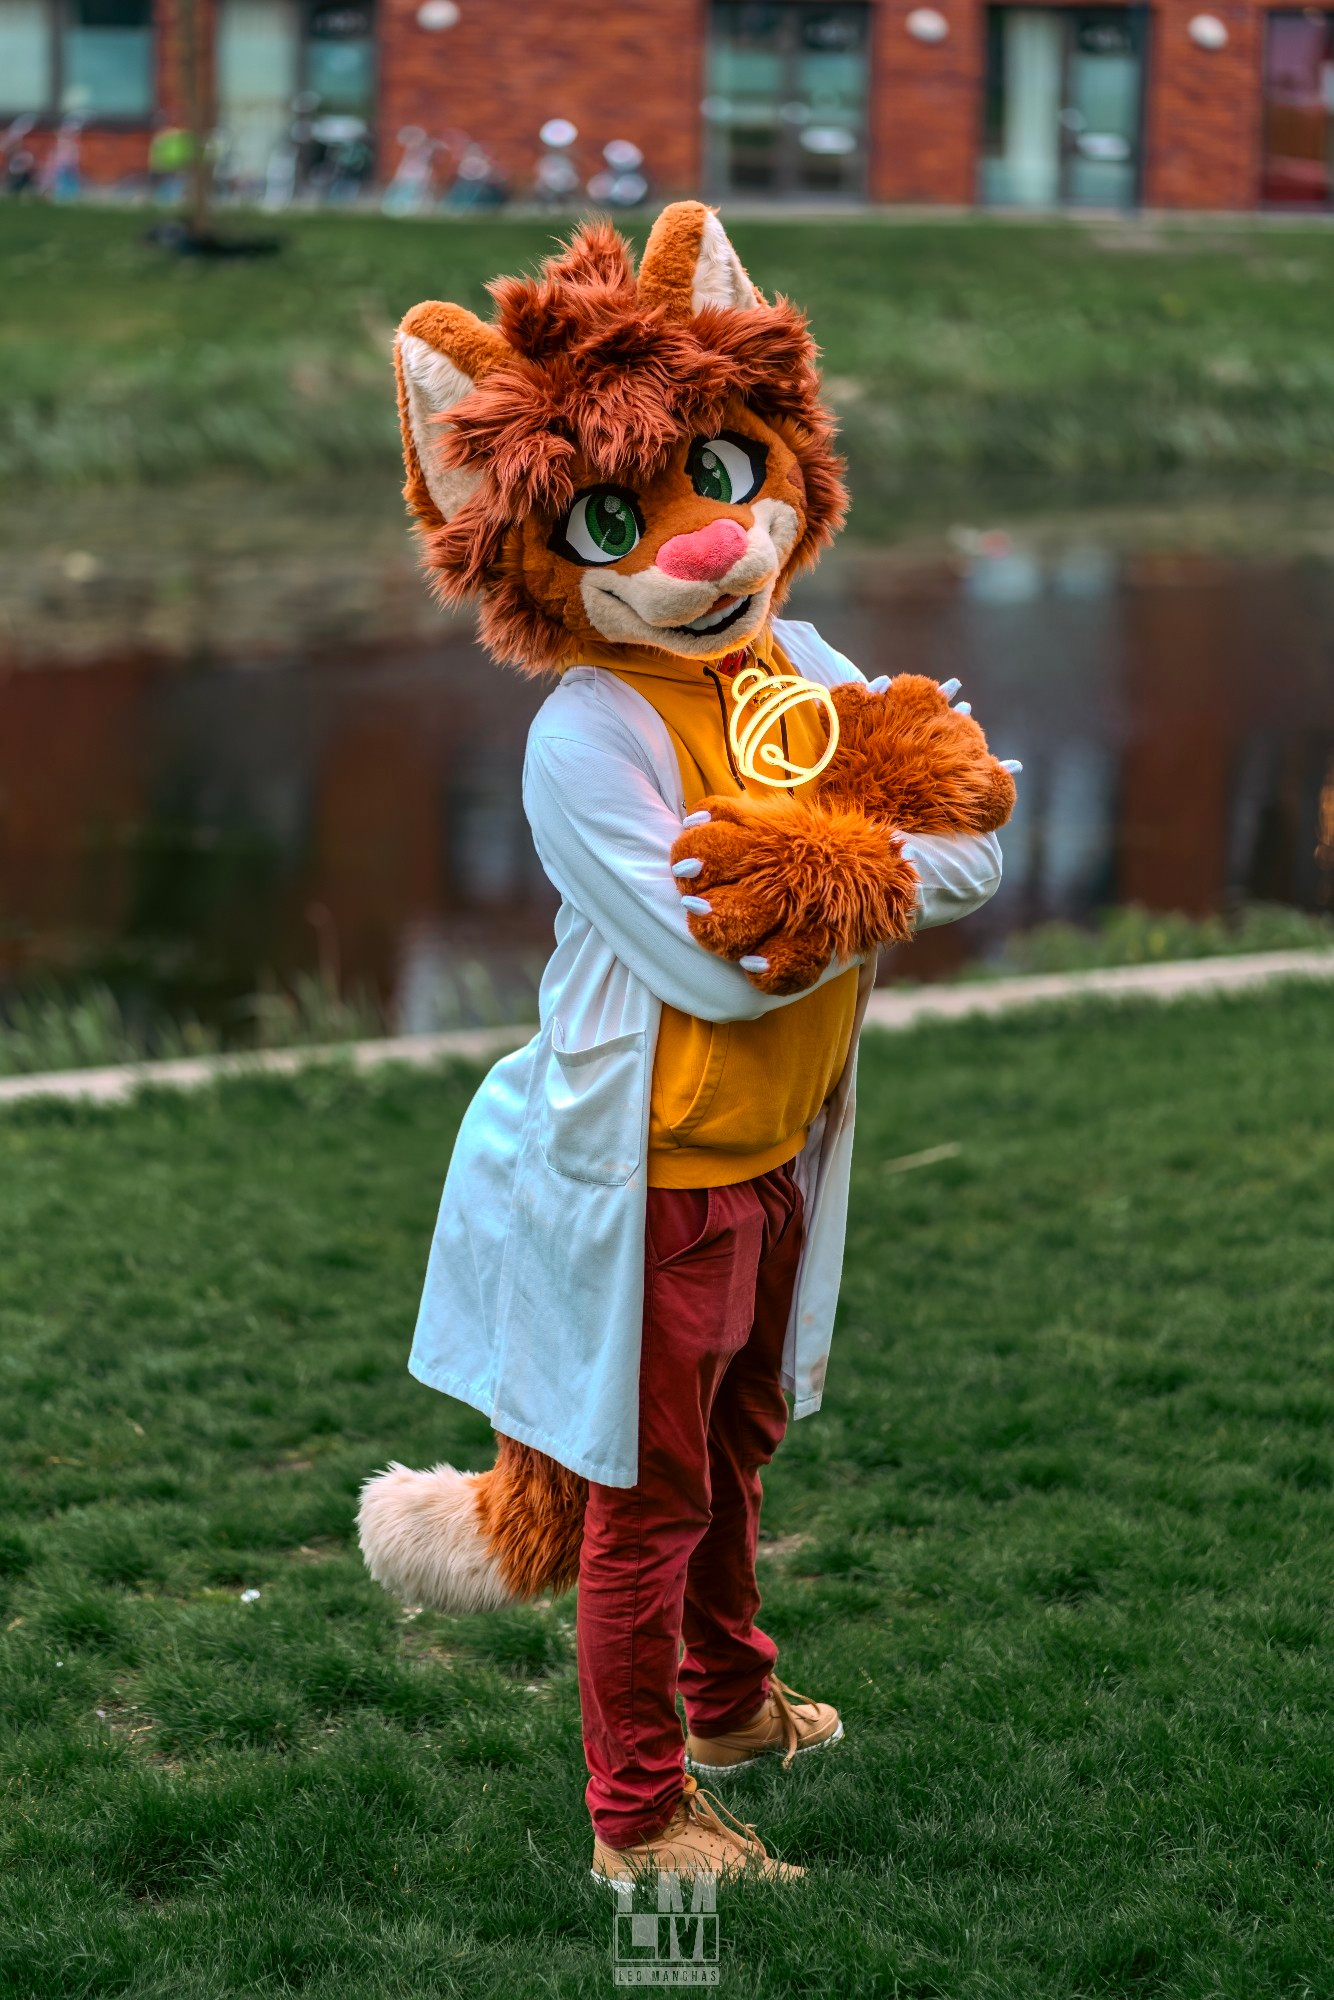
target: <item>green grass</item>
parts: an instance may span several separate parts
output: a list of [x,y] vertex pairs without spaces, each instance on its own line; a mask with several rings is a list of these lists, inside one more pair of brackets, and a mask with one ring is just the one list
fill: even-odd
[[[1334,1135],[1329,996],[1297,990],[1204,1006],[1015,1018],[868,1040],[848,1266],[826,1412],[795,1427],[767,1482],[766,1614],[791,1681],[842,1704],[849,1740],[826,1759],[740,1781],[733,1803],[812,1877],[796,1894],[723,1894],[724,1993],[964,2000],[1324,2000],[1334,1989],[1329,1549],[1334,1520],[1334,1239],[1328,1223]],[[110,1993],[175,2000],[301,1992],[321,2000],[582,1996],[609,1991],[610,1914],[588,1882],[570,1602],[484,1620],[406,1619],[363,1578],[350,1536],[357,1482],[387,1457],[488,1459],[486,1425],[408,1379],[404,1355],[438,1189],[469,1075],[318,1073],[105,1112],[32,1104],[0,1120],[0,1989],[20,2000]],[[958,1156],[912,1173],[889,1170],[900,1156],[953,1142]]]
[[[1334,235],[1323,229],[1237,223],[1101,227],[966,220],[904,223],[884,216],[736,222],[733,233],[757,281],[808,306],[846,426],[865,526],[928,479],[1025,474],[1044,484],[1179,472],[1220,477],[1323,475],[1334,469]],[[437,222],[345,215],[236,221],[282,235],[279,257],[215,265],[175,261],[144,243],[144,212],[6,206],[0,215],[0,476],[59,485],[176,478],[229,467],[276,476],[388,467],[398,451],[386,364],[391,326],[421,296],[443,295],[486,311],[485,278],[533,264],[549,245],[554,225],[534,218]]]
[[[127,999],[105,981],[84,981],[65,986],[50,979],[0,995],[0,1077],[244,1051],[316,1046],[381,1037],[395,1032],[396,1025],[379,1001],[364,991],[342,994],[330,968],[320,973],[298,974],[285,984],[274,980],[230,1009],[221,1023],[173,1014],[140,989]],[[426,1032],[535,1021],[541,962],[536,962],[521,966],[502,987],[482,960],[459,958],[434,983]]]
[[134,1009],[104,982],[88,982],[65,988],[51,981],[17,991],[0,999],[0,1077],[215,1054],[226,1046],[265,1049],[355,1040],[387,1032],[383,1011],[363,996],[344,1000],[329,976],[299,974],[287,988],[275,984],[245,1001],[229,1034],[192,1016],[176,1018],[149,1004]]
[[1132,905],[1105,908],[1091,926],[1055,920],[1008,934],[999,957],[976,969],[977,976],[1057,973],[1284,950],[1334,948],[1334,915],[1301,911],[1280,904],[1245,904],[1225,914],[1199,918]]

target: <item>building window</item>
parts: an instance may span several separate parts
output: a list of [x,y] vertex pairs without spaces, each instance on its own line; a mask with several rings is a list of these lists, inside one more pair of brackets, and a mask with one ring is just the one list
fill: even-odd
[[145,120],[151,113],[154,100],[151,0],[65,0],[61,37],[61,109],[83,117]]
[[1139,196],[1146,11],[1136,7],[1109,9],[1026,8],[1005,6],[988,10],[984,140],[981,182],[982,200],[994,205],[1041,208],[1060,206],[1129,207]]
[[317,99],[320,114],[371,117],[374,104],[374,47],[372,15],[369,5],[349,4],[349,0],[316,0],[308,13],[304,71],[304,87]]
[[371,131],[375,110],[374,18],[370,0],[228,0],[219,0],[217,19],[218,126],[222,138],[220,179],[231,191],[249,196],[264,191],[282,198],[299,188],[319,187],[327,196],[353,192],[369,175],[373,162]]
[[715,0],[710,10],[707,95],[704,106],[708,179],[713,192],[785,197],[862,197],[866,188],[866,109],[870,7],[860,4],[731,4],[729,0]]
[[54,49],[46,0],[0,0],[0,112],[12,114],[47,112],[55,101]]
[[1269,15],[1266,24],[1262,199],[1286,206],[1328,206],[1332,190],[1331,158],[1334,105],[1334,25],[1331,17],[1315,11]]
[[0,114],[32,113],[45,117],[68,115],[83,119],[147,121],[154,104],[154,69],[151,0],[0,0]]

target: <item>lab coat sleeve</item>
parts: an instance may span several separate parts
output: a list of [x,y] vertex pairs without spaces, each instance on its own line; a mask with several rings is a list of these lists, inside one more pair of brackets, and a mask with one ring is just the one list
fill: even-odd
[[917,931],[937,927],[969,915],[994,895],[1001,881],[1001,852],[997,834],[934,836],[911,833],[904,844],[919,878]]
[[[768,996],[755,989],[736,965],[707,952],[691,935],[668,857],[682,824],[638,763],[605,744],[545,731],[530,738],[524,774],[524,801],[541,864],[560,894],[590,922],[613,952],[661,1001],[689,1015],[714,1022],[755,1019],[801,996]],[[847,968],[835,962],[820,983]]]

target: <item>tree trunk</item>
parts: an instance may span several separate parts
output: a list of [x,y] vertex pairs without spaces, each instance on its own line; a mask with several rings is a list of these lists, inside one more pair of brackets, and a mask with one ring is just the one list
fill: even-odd
[[185,204],[185,220],[192,236],[205,236],[210,228],[212,185],[211,146],[214,122],[212,100],[212,67],[205,28],[212,13],[203,0],[177,0],[182,80],[181,96],[191,140],[191,146]]

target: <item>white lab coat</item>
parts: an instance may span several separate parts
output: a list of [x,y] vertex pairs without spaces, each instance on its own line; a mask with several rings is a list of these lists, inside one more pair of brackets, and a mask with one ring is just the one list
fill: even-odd
[[[789,1002],[760,994],[736,966],[705,951],[690,935],[667,857],[684,815],[678,764],[667,730],[647,700],[608,670],[581,666],[567,670],[531,725],[524,771],[524,803],[541,863],[561,895],[555,950],[541,984],[538,1034],[490,1071],[464,1117],[448,1170],[409,1365],[416,1378],[485,1412],[494,1427],[596,1482],[625,1487],[636,1481],[650,1080],[662,1004],[712,1022],[752,1019]],[[841,1274],[855,1106],[855,1047],[843,1085],[815,1122],[794,1167],[805,1200],[806,1236],[784,1352],[783,1379],[800,1418],[819,1408]],[[919,928],[965,916],[993,894],[1001,875],[996,837],[912,835],[920,883]],[[862,676],[805,624],[779,623],[774,633],[799,672],[828,686]]]

